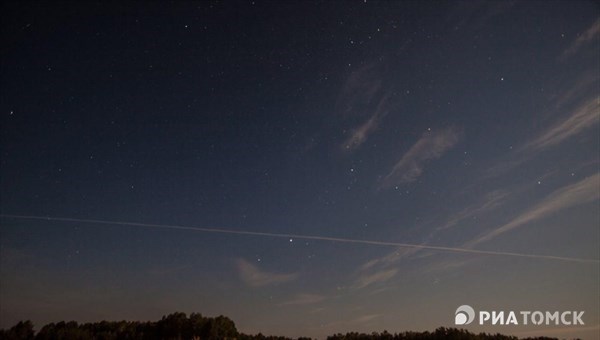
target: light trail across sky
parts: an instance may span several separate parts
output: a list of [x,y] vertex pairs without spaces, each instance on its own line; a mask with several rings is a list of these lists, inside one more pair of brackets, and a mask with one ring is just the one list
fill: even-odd
[[268,237],[310,240],[324,241],[394,247],[428,250],[446,252],[500,256],[506,256],[526,258],[550,260],[582,263],[599,264],[600,260],[596,259],[591,259],[543,255],[509,252],[478,250],[474,249],[451,247],[392,242],[334,237],[310,235],[305,235],[281,233],[275,233],[252,231],[246,231],[216,228],[195,227],[175,225],[154,224],[131,222],[103,220],[70,218],[66,217],[35,216],[25,215],[20,215],[0,214],[4,218],[53,221],[80,223],[132,226],[150,228],[180,230],[201,232]]

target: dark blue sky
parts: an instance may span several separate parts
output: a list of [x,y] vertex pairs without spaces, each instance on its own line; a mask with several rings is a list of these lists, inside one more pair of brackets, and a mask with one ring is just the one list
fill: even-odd
[[[586,327],[569,329],[470,327],[474,331],[592,337],[598,334],[600,211],[599,139],[600,25],[598,5],[592,1],[516,2],[253,1],[122,3],[2,3],[0,105],[1,126],[0,241],[0,328],[31,318],[37,326],[56,320],[151,319],[176,311],[229,315],[242,331],[317,337],[341,331],[422,330],[453,325],[456,306],[467,304],[487,309],[586,310]],[[453,248],[448,251],[345,242],[349,240],[386,242]],[[181,230],[169,225],[284,235],[280,237]],[[80,220],[132,222],[149,225],[97,224]],[[72,218],[80,221],[30,219],[26,217]],[[516,253],[516,256],[483,254],[479,251]]]

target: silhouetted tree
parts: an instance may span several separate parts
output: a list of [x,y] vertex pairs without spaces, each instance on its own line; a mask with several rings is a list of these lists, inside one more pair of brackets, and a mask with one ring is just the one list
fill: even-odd
[[0,333],[0,339],[15,340],[30,340],[34,338],[33,325],[31,321],[27,320],[28,321],[19,321],[16,325],[5,331],[3,329]]
[[[177,312],[162,317],[158,322],[132,322],[124,321],[112,322],[104,321],[93,323],[78,324],[76,321],[52,323],[43,326],[34,337],[33,324],[29,321],[22,321],[7,330],[0,330],[0,340],[128,340],[223,340],[227,339],[246,340],[293,340],[289,338],[277,336],[266,336],[260,333],[256,335],[242,334],[238,332],[234,322],[230,319],[222,315],[214,318],[205,317],[198,313],[192,313],[188,318],[185,313]],[[463,329],[441,327],[432,332],[407,332],[392,334],[386,331],[380,333],[374,332],[370,334],[351,332],[344,334],[339,333],[328,337],[327,340],[436,340],[440,339],[461,340],[518,340],[517,337],[499,334],[471,333]],[[557,340],[549,337],[524,338],[524,340]],[[298,340],[310,340],[310,338],[298,338]]]
[[188,320],[186,314],[181,312],[177,312],[163,317],[158,323],[158,328],[159,334],[162,339],[172,339],[181,340],[187,335],[187,339],[191,338],[191,334],[188,330]]

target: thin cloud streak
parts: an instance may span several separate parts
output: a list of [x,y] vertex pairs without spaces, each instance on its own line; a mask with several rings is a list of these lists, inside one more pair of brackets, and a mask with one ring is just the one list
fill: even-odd
[[381,314],[368,314],[370,315],[365,315],[358,317],[352,321],[355,323],[366,323],[371,321],[381,316]]
[[260,270],[257,266],[243,259],[238,259],[236,264],[241,278],[244,282],[250,286],[255,287],[260,287],[279,284],[295,280],[298,276],[298,274],[286,274],[272,273]]
[[290,300],[285,302],[280,305],[283,306],[289,306],[306,305],[315,304],[320,302],[326,299],[326,297],[321,295],[303,293],[305,294],[299,294]]
[[559,211],[575,206],[591,202],[596,201],[600,198],[600,172],[574,184],[555,191],[538,204],[531,209],[521,214],[511,221],[465,244],[464,247],[469,248],[481,243],[486,242],[502,234],[536,220],[545,218]]
[[342,143],[342,148],[347,151],[351,151],[359,147],[367,140],[368,136],[376,130],[379,124],[380,117],[376,114],[371,117],[363,124],[354,130],[349,138]]
[[382,85],[381,72],[378,67],[380,65],[374,63],[365,66],[351,73],[347,79],[336,102],[336,111],[345,115],[365,115],[366,113],[362,109],[375,98],[376,94],[381,90]]
[[420,251],[420,248],[402,248],[395,250],[389,254],[369,261],[360,266],[359,269],[361,271],[366,271],[377,266],[381,268],[386,268],[393,265],[404,258],[408,257]]
[[553,260],[570,262],[599,264],[600,260],[596,259],[589,259],[565,257],[546,255],[529,254],[509,252],[477,250],[466,248],[448,247],[392,242],[366,240],[332,237],[305,235],[243,231],[224,229],[181,226],[114,221],[58,217],[23,215],[0,214],[0,217],[9,218],[38,220],[96,224],[113,225],[121,225],[150,228],[179,230],[214,233],[281,238],[294,238],[308,240],[329,241],[333,242],[357,244],[381,246],[389,246],[403,248],[425,249],[437,251],[462,253],[484,255],[505,256],[538,259]]
[[383,75],[385,74],[382,63],[372,63],[361,68],[351,73],[347,79],[344,85],[336,103],[336,111],[341,113],[346,116],[367,117],[364,121],[350,130],[350,134],[340,145],[343,152],[351,152],[357,149],[366,142],[370,135],[375,133],[384,117],[390,112],[392,105],[390,99],[392,91],[384,85]]
[[456,225],[460,222],[470,218],[476,217],[489,212],[495,209],[503,204],[506,200],[509,195],[508,191],[500,190],[496,190],[486,194],[485,197],[481,203],[470,206],[457,213],[453,215],[447,220],[445,224],[437,228],[436,231],[444,230],[452,227]]
[[[544,130],[538,135],[528,141],[518,148],[516,154],[510,154],[514,158],[508,159],[504,159],[488,169],[483,179],[487,179],[497,177],[505,174],[533,159],[538,152],[544,151],[561,144],[576,136],[582,135],[587,130],[597,126],[600,116],[598,112],[600,109],[600,98],[596,95],[584,99],[573,105],[576,108],[571,112],[564,114],[560,120]],[[579,93],[586,93],[598,81],[598,77],[584,77],[570,86],[577,89]],[[573,100],[577,99],[577,95],[570,91],[556,100],[557,107],[561,107],[566,104],[570,104]]]
[[578,107],[573,114],[554,125],[534,140],[529,143],[525,146],[525,151],[532,150],[540,150],[555,145],[559,144],[571,137],[580,133],[584,130],[593,127],[599,120],[600,116],[598,113],[600,109],[600,98],[595,96],[588,100]]
[[467,25],[471,26],[473,30],[477,31],[482,29],[485,25],[489,23],[491,19],[504,14],[512,9],[517,2],[515,1],[475,1],[470,0],[466,1],[460,1],[456,2],[455,8],[449,12],[446,20],[453,30],[462,30],[463,27]]
[[361,275],[356,281],[354,287],[357,289],[361,289],[371,285],[387,281],[394,277],[398,272],[397,268],[388,270],[379,271],[375,273],[366,275]]
[[396,184],[408,183],[416,180],[423,172],[423,168],[428,161],[434,160],[439,158],[447,151],[456,145],[462,137],[462,130],[453,127],[442,129],[442,130],[424,133],[421,137],[396,164],[387,176],[383,180],[382,187],[386,188]]
[[562,54],[559,59],[564,60],[573,55],[577,53],[582,47],[596,39],[600,34],[600,19],[598,19],[582,34],[572,43],[570,47],[565,50]]
[[584,98],[588,98],[597,94],[598,83],[600,80],[600,74],[592,69],[591,69],[584,72],[574,81],[563,84],[562,94],[556,101],[556,106],[560,108],[567,104],[579,101]]
[[[454,226],[462,221],[488,213],[493,210],[504,204],[509,194],[506,190],[495,190],[486,194],[482,203],[474,204],[451,216],[446,220],[444,224],[434,229],[426,241],[421,244],[426,245],[436,234]],[[389,254],[382,257],[376,258],[365,263],[359,267],[359,271],[368,271],[375,267],[382,269],[387,268],[408,257],[412,257],[416,254],[425,249],[413,248],[401,248],[394,251]],[[429,256],[432,253],[428,252],[425,256]]]
[[367,139],[369,135],[376,131],[379,125],[381,120],[389,113],[389,100],[390,96],[388,93],[381,98],[374,113],[370,117],[368,120],[357,128],[353,130],[351,136],[342,144],[342,148],[347,151],[351,151],[361,146]]

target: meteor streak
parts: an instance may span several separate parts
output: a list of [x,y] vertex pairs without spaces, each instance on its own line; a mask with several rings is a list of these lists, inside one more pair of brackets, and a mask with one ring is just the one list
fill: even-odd
[[463,248],[439,246],[416,244],[356,239],[310,235],[305,235],[236,230],[216,228],[193,227],[187,226],[156,224],[116,221],[60,217],[20,215],[0,214],[0,217],[6,218],[68,222],[113,225],[119,225],[163,229],[181,230],[214,233],[241,235],[270,237],[275,238],[296,239],[324,241],[394,247],[419,249],[446,252],[486,255],[505,256],[562,261],[570,262],[599,264],[600,260],[592,259],[566,257],[520,253],[495,251],[489,251]]

